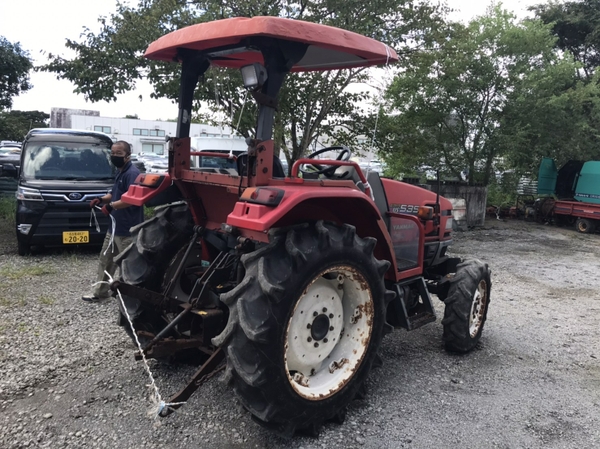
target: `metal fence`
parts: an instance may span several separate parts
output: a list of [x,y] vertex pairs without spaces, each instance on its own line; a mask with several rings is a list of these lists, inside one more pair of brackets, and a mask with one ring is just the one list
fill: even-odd
[[[479,186],[471,186],[455,183],[442,182],[440,188],[440,195],[449,199],[456,200],[463,200],[466,207],[466,220],[462,223],[456,223],[461,227],[465,227],[483,226],[485,223],[487,196],[487,187]],[[437,182],[431,182],[430,187],[432,191],[437,192],[438,188]]]

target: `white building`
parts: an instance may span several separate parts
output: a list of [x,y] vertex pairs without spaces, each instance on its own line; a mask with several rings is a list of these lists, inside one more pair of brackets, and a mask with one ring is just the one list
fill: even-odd
[[[164,121],[103,117],[96,111],[56,108],[51,109],[51,122],[50,127],[57,128],[66,128],[97,131],[107,134],[115,141],[124,140],[131,144],[133,153],[146,153],[165,154],[167,149],[166,138],[176,134],[177,123]],[[191,144],[196,150],[246,150],[247,146],[243,137],[234,134],[230,128],[213,126],[193,123],[190,130]]]

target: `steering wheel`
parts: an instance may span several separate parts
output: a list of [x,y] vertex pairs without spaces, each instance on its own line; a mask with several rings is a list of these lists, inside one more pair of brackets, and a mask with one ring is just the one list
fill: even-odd
[[[340,146],[332,146],[320,149],[314,152],[307,156],[307,158],[312,159],[321,154],[332,151],[336,151],[341,150],[336,159],[342,161],[347,161],[350,159],[351,153],[350,149],[348,147],[339,145]],[[333,166],[314,164],[310,164],[310,166],[316,170],[305,170],[300,167],[299,170],[303,173],[316,175],[314,174],[322,174],[329,178],[332,177],[335,172],[340,166]]]

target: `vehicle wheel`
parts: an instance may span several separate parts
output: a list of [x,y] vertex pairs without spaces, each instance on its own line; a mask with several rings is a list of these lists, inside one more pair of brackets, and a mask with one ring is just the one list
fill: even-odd
[[575,223],[575,228],[578,232],[585,233],[593,233],[595,229],[595,225],[594,221],[589,219],[583,218],[578,218]]
[[366,378],[374,362],[379,359],[377,352],[384,332],[392,328],[385,323],[386,305],[396,294],[385,289],[383,277],[389,266],[389,261],[378,261],[373,255],[376,239],[368,237],[363,239],[356,236],[354,227],[347,225],[339,227],[319,221],[314,225],[303,225],[284,232],[271,232],[270,244],[241,258],[246,271],[243,281],[234,290],[221,295],[221,300],[230,308],[229,320],[223,332],[212,340],[214,344],[225,348],[227,357],[226,379],[231,382],[242,404],[259,423],[285,436],[292,436],[297,429],[316,434],[323,420],[343,420],[346,406],[356,396],[362,394]]
[[30,245],[18,239],[17,238],[18,254],[20,256],[25,256],[31,253],[31,249]]
[[[121,279],[125,283],[146,288],[157,292],[161,292],[173,260],[182,248],[188,244],[193,232],[193,221],[186,203],[156,207],[155,216],[132,229],[133,242],[114,259],[119,266]],[[123,300],[136,329],[156,333],[162,329],[166,323],[162,318],[161,312],[138,300],[124,295]],[[119,323],[123,325],[130,334],[129,325],[119,302],[120,316]]]
[[491,280],[491,273],[488,265],[474,259],[465,261],[458,265],[454,277],[450,280],[451,284],[445,301],[445,311],[443,321],[443,339],[447,350],[455,352],[465,353],[471,351],[479,341],[487,315],[490,300]]

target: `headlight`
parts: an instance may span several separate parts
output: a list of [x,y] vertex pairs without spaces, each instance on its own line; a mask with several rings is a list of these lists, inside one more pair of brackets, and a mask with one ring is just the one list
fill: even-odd
[[17,200],[37,201],[44,201],[44,199],[39,191],[40,190],[29,188],[23,187],[18,187],[16,195]]
[[266,81],[267,77],[267,73],[265,68],[262,64],[258,63],[253,63],[253,64],[245,66],[240,69],[243,79],[244,87],[251,89],[263,86]]
[[445,229],[448,230],[452,229],[452,217],[448,217],[446,223]]

